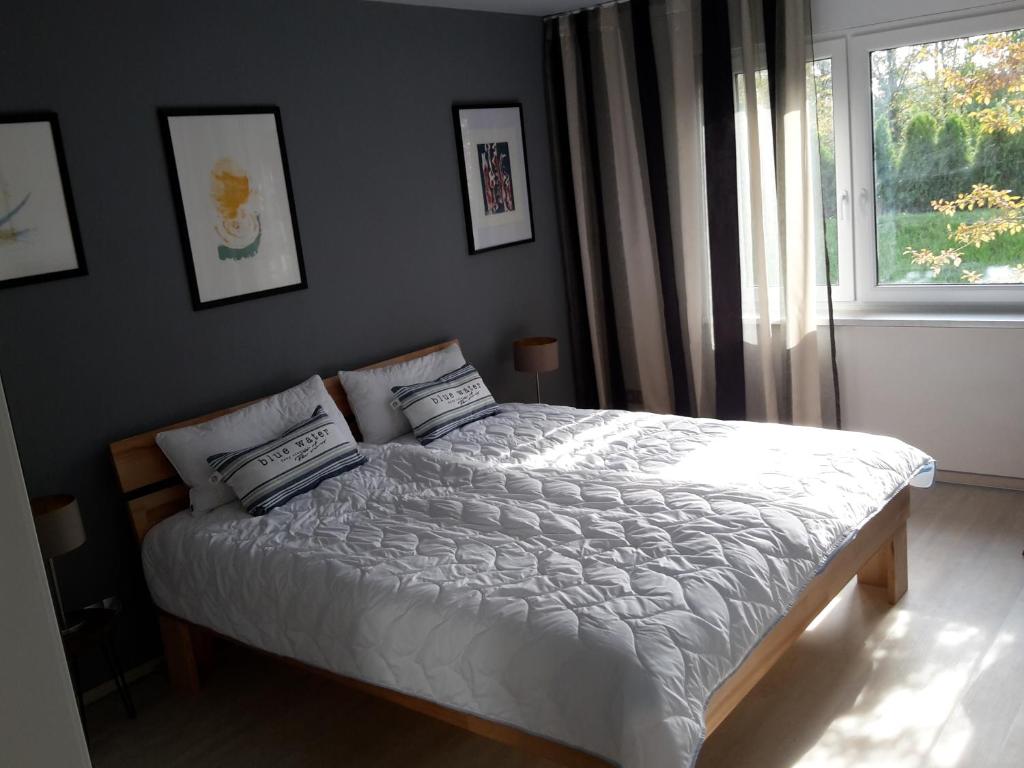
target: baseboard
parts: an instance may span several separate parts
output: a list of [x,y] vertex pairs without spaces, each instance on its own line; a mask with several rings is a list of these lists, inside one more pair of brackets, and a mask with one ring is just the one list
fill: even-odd
[[[158,657],[126,671],[124,676],[128,684],[148,675],[163,666],[163,657]],[[82,698],[83,704],[88,705],[99,700],[116,691],[115,682],[111,679],[83,693]]]
[[973,473],[944,470],[938,470],[935,477],[938,482],[1009,490],[1024,491],[1024,478],[1020,478]]

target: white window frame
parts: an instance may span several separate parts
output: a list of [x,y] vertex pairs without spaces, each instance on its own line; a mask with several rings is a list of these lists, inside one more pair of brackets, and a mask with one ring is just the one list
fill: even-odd
[[975,308],[979,305],[1024,305],[1024,285],[995,285],[973,284],[953,285],[878,285],[875,231],[875,210],[870,55],[874,51],[897,47],[1024,28],[1024,9],[1020,9],[855,34],[849,38],[849,94],[854,200],[853,205],[854,243],[857,304],[902,305],[919,308],[923,305],[947,308],[957,305]]
[[[838,284],[832,287],[833,302],[849,303],[856,299],[854,256],[854,239],[849,108],[846,38],[813,40],[813,60],[831,59],[832,77],[833,125],[835,153],[837,208]],[[823,306],[827,300],[826,286],[817,286],[818,302]]]

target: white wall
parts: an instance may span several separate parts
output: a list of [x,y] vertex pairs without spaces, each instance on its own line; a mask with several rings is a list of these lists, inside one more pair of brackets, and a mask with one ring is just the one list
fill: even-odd
[[0,381],[0,614],[3,618],[0,630],[0,765],[24,768],[88,768],[90,762],[72,690],[29,506],[3,388]]
[[[904,326],[898,325],[843,325],[836,329],[845,428],[897,436],[930,453],[944,470],[1024,478],[1024,328]],[[877,25],[903,25],[933,14],[970,11],[989,12],[1020,4],[982,0],[811,0],[813,29],[817,37],[837,36]]]
[[1024,328],[839,326],[837,332],[844,428],[897,436],[934,456],[940,469],[1009,477],[1024,478]]

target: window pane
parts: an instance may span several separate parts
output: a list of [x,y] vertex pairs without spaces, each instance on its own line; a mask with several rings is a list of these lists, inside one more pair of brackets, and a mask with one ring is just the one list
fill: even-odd
[[1024,210],[1018,197],[1024,190],[1024,30],[998,33],[874,51],[871,55],[877,260],[879,284],[947,284],[951,285],[1024,283]]
[[[816,138],[818,150],[824,245],[828,252],[830,281],[833,286],[838,285],[838,244],[837,191],[833,110],[832,65],[831,58],[822,58],[809,63],[807,69],[807,84],[808,98],[815,98],[816,124]],[[818,242],[817,247],[817,285],[825,286],[825,252]]]

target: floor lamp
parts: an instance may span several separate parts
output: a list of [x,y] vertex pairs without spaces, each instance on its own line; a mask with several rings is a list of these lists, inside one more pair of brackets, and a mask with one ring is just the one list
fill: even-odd
[[77,501],[72,495],[61,495],[32,499],[31,505],[41,553],[46,561],[52,585],[61,630],[66,633],[69,629],[55,565],[55,559],[76,549],[85,543],[86,537]]

